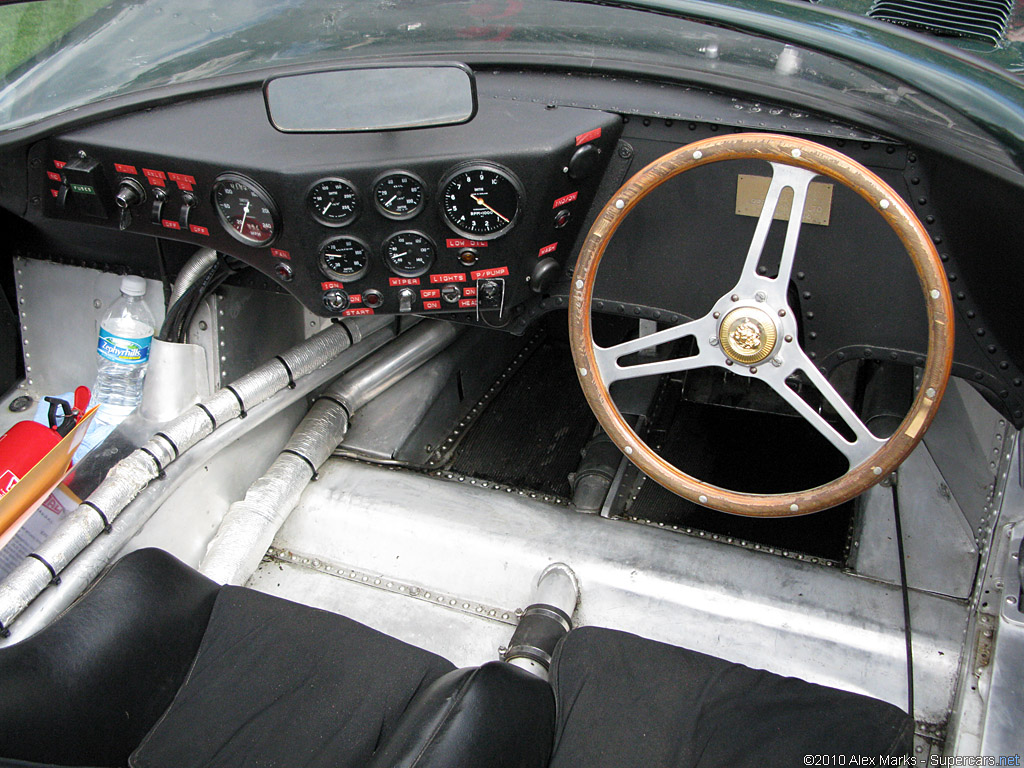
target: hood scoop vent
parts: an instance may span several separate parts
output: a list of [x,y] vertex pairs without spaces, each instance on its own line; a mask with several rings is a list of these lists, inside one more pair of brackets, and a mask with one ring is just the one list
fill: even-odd
[[976,39],[995,45],[1001,41],[1008,25],[1014,0],[875,0],[867,16],[877,19],[930,32],[937,35]]

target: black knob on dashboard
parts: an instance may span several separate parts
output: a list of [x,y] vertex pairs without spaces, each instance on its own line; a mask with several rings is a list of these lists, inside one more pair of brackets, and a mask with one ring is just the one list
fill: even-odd
[[592,144],[587,144],[577,149],[571,158],[568,164],[568,174],[571,179],[577,180],[581,180],[587,177],[596,169],[600,155],[600,149]]
[[142,203],[146,198],[146,194],[145,190],[140,183],[133,179],[129,178],[121,179],[119,188],[115,198],[116,203],[121,209],[126,209]]
[[547,257],[537,262],[531,274],[530,283],[531,289],[537,293],[543,293],[559,275],[561,271],[561,267],[557,261],[551,257]]

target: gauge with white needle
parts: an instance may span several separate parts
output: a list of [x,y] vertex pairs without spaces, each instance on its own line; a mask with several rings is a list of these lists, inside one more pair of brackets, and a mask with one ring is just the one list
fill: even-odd
[[373,197],[377,210],[385,217],[396,220],[404,220],[413,218],[424,208],[426,200],[426,188],[424,182],[416,175],[406,171],[392,171],[380,177],[374,184]]
[[219,221],[225,230],[240,242],[256,247],[269,245],[276,237],[280,224],[277,207],[267,191],[252,179],[235,173],[226,173],[216,178],[212,190],[212,202]]
[[394,234],[385,240],[382,249],[384,261],[393,273],[402,277],[417,277],[427,272],[433,264],[436,256],[436,248],[431,240],[423,233],[412,231],[405,231]]
[[307,208],[311,216],[325,226],[340,227],[353,223],[361,211],[361,200],[355,186],[345,179],[332,177],[319,180],[311,187],[307,195]]
[[446,224],[455,232],[465,237],[478,240],[488,240],[497,238],[509,232],[515,224],[520,214],[523,196],[522,185],[512,171],[502,166],[488,163],[476,163],[457,168],[446,176],[441,184],[442,213]]

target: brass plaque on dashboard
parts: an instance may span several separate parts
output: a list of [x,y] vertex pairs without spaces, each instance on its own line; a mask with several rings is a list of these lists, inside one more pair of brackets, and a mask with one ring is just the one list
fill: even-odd
[[[737,215],[756,217],[760,216],[771,181],[770,177],[740,174],[737,181],[736,210]],[[808,190],[808,197],[803,214],[803,223],[827,226],[830,220],[833,188],[832,184],[812,181]],[[793,190],[787,187],[783,190],[773,218],[777,220],[789,221],[793,199]]]

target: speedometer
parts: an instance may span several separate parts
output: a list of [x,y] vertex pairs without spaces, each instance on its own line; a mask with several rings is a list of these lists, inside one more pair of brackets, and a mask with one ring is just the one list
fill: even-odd
[[486,240],[497,238],[511,230],[519,217],[523,187],[511,171],[500,166],[489,164],[475,164],[456,169],[442,180],[442,207],[445,220],[449,227],[459,234],[473,239]]
[[264,246],[269,244],[277,234],[279,223],[277,208],[269,194],[256,182],[239,174],[227,173],[218,177],[214,182],[212,194],[213,204],[220,222],[227,232],[242,243],[255,246]]

